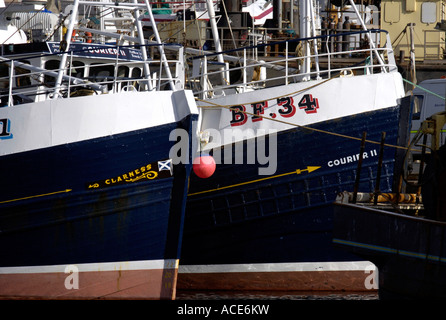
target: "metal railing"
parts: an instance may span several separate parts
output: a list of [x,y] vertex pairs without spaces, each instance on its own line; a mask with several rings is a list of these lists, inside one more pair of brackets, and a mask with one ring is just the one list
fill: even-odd
[[[58,98],[73,98],[81,95],[98,94],[114,94],[126,91],[169,90],[171,81],[175,83],[175,89],[184,89],[184,63],[182,47],[176,44],[165,44],[169,46],[176,46],[178,54],[174,57],[170,55],[167,61],[169,68],[176,71],[172,78],[167,77],[172,73],[166,73],[165,65],[159,58],[159,44],[154,45],[116,46],[95,46],[94,50],[112,50],[116,53],[114,57],[108,59],[92,54],[92,48],[87,45],[85,49],[68,51],[67,68],[44,69],[39,67],[42,61],[54,60],[59,61],[62,53],[32,54],[17,59],[0,57],[0,107],[9,106]],[[145,61],[141,60],[121,59],[118,52],[122,48],[141,48],[152,53],[152,59]],[[63,81],[60,86],[56,86],[56,82],[59,72],[63,72]],[[144,74],[144,64],[149,66],[150,74]],[[92,74],[93,69],[100,71],[96,74]],[[105,70],[110,70],[107,74]]]
[[[239,90],[243,87],[255,88],[282,85],[314,79],[327,79],[340,73],[351,75],[360,74],[371,74],[379,72],[391,72],[397,70],[389,35],[386,31],[374,29],[367,31],[357,31],[327,35],[310,38],[292,39],[284,41],[272,42],[236,49],[193,57],[192,58],[194,68],[192,73],[188,78],[187,85],[194,90],[194,94],[204,99],[214,97],[216,91],[223,92],[228,89],[235,89]],[[382,47],[373,46],[373,42],[367,41],[366,46],[357,48],[353,45],[339,50],[339,46],[334,52],[331,43],[337,39],[353,38],[364,43],[364,38],[371,39],[376,39],[384,34],[386,38],[386,44]],[[251,59],[253,49],[260,50],[277,45],[283,47],[283,54],[268,62]],[[280,70],[282,74],[260,79],[252,76],[259,68],[272,68],[276,70]],[[219,53],[228,57],[236,55],[239,60],[229,69],[229,63],[222,65],[213,61]],[[318,52],[314,52],[313,45],[309,46],[313,52],[305,56],[301,55],[301,48],[307,43],[311,43],[317,41]],[[242,75],[235,81],[230,81],[231,75],[238,72]],[[303,67],[306,61],[311,61],[312,66],[305,71]],[[343,66],[337,66],[341,60]]]
[[[444,60],[445,40],[440,38],[442,36],[431,36],[445,31],[435,30],[424,30],[424,34],[423,51],[424,60]],[[435,38],[438,40],[432,41],[429,40]]]

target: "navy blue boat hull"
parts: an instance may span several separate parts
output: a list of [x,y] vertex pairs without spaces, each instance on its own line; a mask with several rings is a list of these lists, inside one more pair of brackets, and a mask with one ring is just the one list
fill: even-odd
[[351,205],[335,205],[335,214],[334,237],[333,241],[337,246],[362,258],[372,261],[378,268],[379,295],[381,300],[392,299],[446,299],[446,264],[444,248],[445,239],[446,223],[413,216]]
[[[409,115],[408,105],[403,110],[399,106],[321,123],[309,126],[315,130],[299,128],[279,133],[277,137],[278,163],[276,177],[254,182],[263,177],[257,175],[258,169],[257,165],[220,164],[211,178],[201,180],[192,174],[186,210],[181,266],[195,265],[248,264],[266,264],[320,262],[356,261],[358,257],[332,246],[333,212],[331,205],[340,191],[353,190],[355,182],[361,139],[363,132],[367,132],[367,140],[380,142],[382,130],[386,132],[386,144],[395,146],[406,143],[407,127],[399,127],[400,119],[407,122]],[[374,192],[379,156],[379,144],[366,143],[358,190]],[[389,146],[384,148],[380,190],[384,192],[391,190],[399,171],[395,159],[402,156],[401,150]],[[310,172],[305,170],[308,166],[321,167]],[[179,286],[192,287],[185,281],[180,281]],[[189,275],[180,272],[180,279]],[[326,134],[331,131],[340,135]],[[283,175],[293,171],[297,173]]]
[[[0,272],[1,294],[8,294],[7,287],[14,286],[7,274],[21,272],[21,267],[38,267],[32,279],[36,279],[39,273],[38,266],[88,266],[99,272],[101,263],[134,263],[154,262],[154,270],[159,273],[166,269],[173,271],[163,284],[151,283],[154,287],[141,292],[131,292],[123,297],[140,298],[147,293],[149,298],[171,298],[174,294],[177,262],[180,256],[181,239],[188,180],[192,163],[175,165],[160,161],[168,161],[170,148],[177,142],[169,140],[169,133],[178,127],[191,132],[192,122],[197,115],[189,115],[181,121],[126,133],[0,157],[0,166],[2,170],[3,189],[0,196],[0,270],[8,270]],[[79,290],[75,297],[99,297],[125,290],[124,279],[120,287],[90,292]],[[53,290],[52,295],[66,297],[68,291]],[[63,288],[63,279],[58,286]],[[24,291],[24,295],[34,295]],[[152,269],[151,265],[144,268]]]

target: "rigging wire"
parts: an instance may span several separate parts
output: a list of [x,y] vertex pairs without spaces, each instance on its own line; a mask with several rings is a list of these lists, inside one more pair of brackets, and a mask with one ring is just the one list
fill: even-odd
[[[238,110],[238,111],[247,115],[254,116],[268,120],[308,130],[313,131],[344,138],[360,141],[363,139],[361,138],[347,135],[314,128],[302,125],[297,124],[279,119],[261,115],[259,115],[245,111]],[[300,90],[283,95],[271,98],[269,100],[277,99],[283,97],[291,95],[295,95],[308,90],[314,88],[334,79],[340,76],[341,74],[337,75],[329,78],[316,84]],[[195,98],[199,102],[210,104],[207,106],[199,106],[197,107],[205,109],[208,108],[222,108],[230,110],[236,105],[223,105],[219,104],[206,100]],[[415,149],[411,149],[409,145],[409,147],[395,145],[387,143],[383,145],[387,147],[392,147],[397,149],[401,149],[409,151],[418,151]],[[365,142],[380,145],[382,142],[365,139]],[[255,101],[257,102],[242,103],[238,103],[237,105],[246,104],[254,104],[259,103],[264,101]],[[410,82],[410,81],[403,79],[404,80]]]
[[0,44],[1,45],[5,44],[6,42],[7,41],[12,37],[18,32],[20,31],[23,26],[24,26],[30,21],[39,13],[46,9],[46,5],[41,8],[41,9],[34,13],[34,15],[33,15],[19,27],[18,27],[16,31],[15,31],[6,39]]

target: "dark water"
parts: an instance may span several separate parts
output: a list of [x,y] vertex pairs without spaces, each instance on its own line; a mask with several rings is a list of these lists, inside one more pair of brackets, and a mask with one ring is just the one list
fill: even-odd
[[327,291],[322,292],[288,291],[196,291],[178,290],[176,296],[176,300],[379,300],[377,291],[349,292],[343,292],[335,291],[331,292]]

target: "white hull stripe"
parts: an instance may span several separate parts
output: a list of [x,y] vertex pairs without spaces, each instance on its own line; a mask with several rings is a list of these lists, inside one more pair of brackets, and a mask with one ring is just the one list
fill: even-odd
[[79,264],[61,265],[37,266],[15,267],[6,267],[0,268],[0,274],[17,274],[40,273],[60,273],[70,272],[75,266],[78,272],[90,272],[113,271],[142,270],[167,269],[177,269],[180,261],[176,259],[170,259],[166,260],[160,259],[161,260],[133,261],[98,263]]
[[368,261],[349,261],[345,262],[317,262],[295,263],[280,263],[258,264],[231,264],[209,265],[179,265],[179,273],[225,273],[248,272],[286,272],[331,271],[372,271],[376,270],[376,266],[372,263]]

